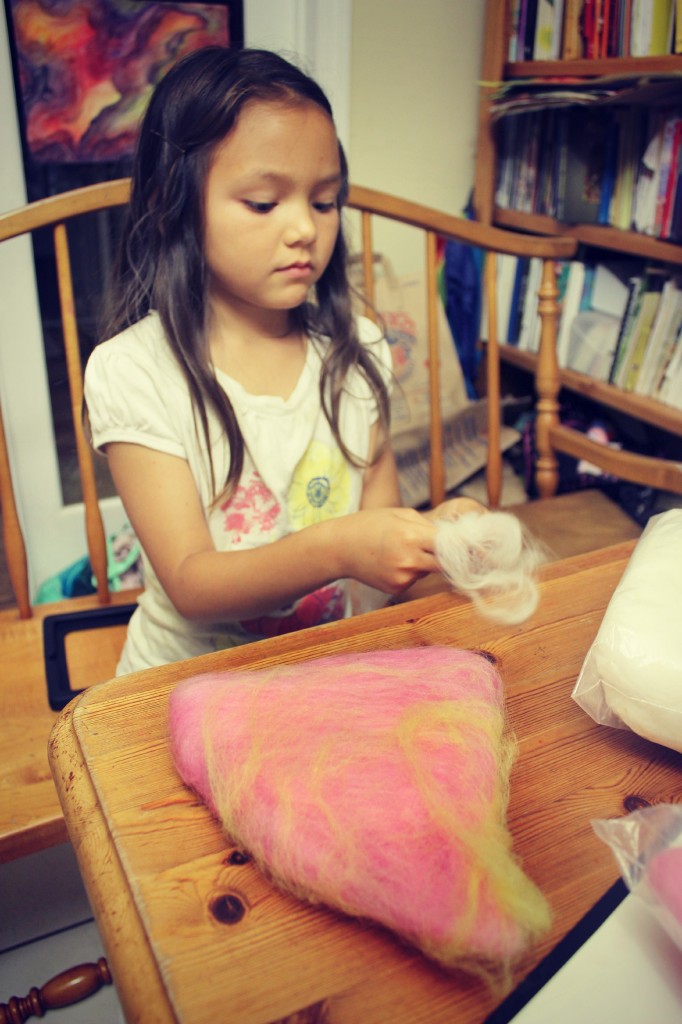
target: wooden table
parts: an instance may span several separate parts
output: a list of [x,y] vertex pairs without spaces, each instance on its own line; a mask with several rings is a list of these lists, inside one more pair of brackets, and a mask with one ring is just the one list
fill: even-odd
[[618,816],[647,803],[682,801],[682,757],[629,732],[597,726],[569,697],[577,674],[634,545],[627,543],[545,566],[538,612],[522,627],[501,627],[480,618],[468,604],[453,594],[438,594],[331,625],[123,678],[91,688],[65,709],[51,737],[50,759],[67,823],[128,1021],[182,1021],[191,1024],[307,1024],[442,1024],[482,1022],[502,998],[475,979],[444,972],[382,930],[323,908],[312,908],[274,890],[251,863],[242,863],[203,806],[186,790],[173,769],[167,742],[168,693],[180,679],[210,669],[272,666],[332,653],[444,644],[488,651],[495,657],[506,686],[508,714],[519,739],[519,755],[512,774],[509,820],[515,847],[528,873],[547,895],[555,915],[551,932],[518,966],[514,980],[519,982],[619,877],[611,851],[593,835],[589,820]]

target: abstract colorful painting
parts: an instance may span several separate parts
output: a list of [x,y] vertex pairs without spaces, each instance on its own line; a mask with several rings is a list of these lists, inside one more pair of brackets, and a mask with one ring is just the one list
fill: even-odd
[[26,144],[32,159],[40,163],[96,163],[129,157],[134,147],[137,127],[154,85],[177,59],[190,51],[212,43],[240,43],[230,37],[230,3],[160,2],[156,0],[10,0],[19,85],[23,107]]

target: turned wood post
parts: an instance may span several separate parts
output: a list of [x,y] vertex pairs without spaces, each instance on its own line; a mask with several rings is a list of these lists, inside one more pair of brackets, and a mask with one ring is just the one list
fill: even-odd
[[68,969],[49,980],[40,988],[32,988],[25,998],[12,996],[8,1003],[0,1003],[0,1024],[22,1024],[31,1017],[43,1017],[47,1011],[73,1005],[93,995],[105,985],[112,985],[112,979],[106,959],[102,957],[95,963],[86,963]]
[[536,481],[540,498],[550,497],[556,493],[558,482],[558,463],[551,444],[551,429],[558,424],[560,378],[556,347],[558,312],[556,274],[556,265],[553,259],[545,258],[543,262],[542,280],[539,292],[538,312],[541,320],[540,344],[536,372],[537,405],[536,436],[537,454]]

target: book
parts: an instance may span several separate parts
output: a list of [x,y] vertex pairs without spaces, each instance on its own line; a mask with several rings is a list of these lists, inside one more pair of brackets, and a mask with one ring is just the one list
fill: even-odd
[[536,112],[528,116],[529,123],[524,146],[522,151],[517,182],[517,190],[514,201],[514,209],[527,213],[533,213],[535,208],[537,188],[540,134],[538,130],[540,119],[540,114]]
[[620,55],[620,24],[622,5],[622,0],[614,0],[611,6],[609,25],[608,30],[607,57],[616,57]]
[[643,57],[648,55],[648,49],[651,37],[653,0],[632,0],[630,27],[630,56],[637,57]]
[[630,38],[631,8],[632,0],[619,0],[619,26],[618,49],[618,56],[629,56],[630,50]]
[[499,131],[497,178],[495,193],[495,205],[507,209],[511,204],[512,189],[514,173],[516,131],[511,117],[501,119]]
[[644,234],[653,234],[656,214],[656,206],[658,194],[658,182],[661,170],[660,156],[663,138],[665,115],[659,110],[650,110],[648,118],[645,147],[640,159],[633,201],[633,223],[636,230]]
[[[511,300],[509,304],[509,317],[506,327],[506,339],[508,345],[518,346],[518,334],[521,323],[521,314],[523,310],[523,300],[525,296],[525,287],[527,279],[529,261],[527,256],[519,256],[516,262],[516,269],[514,273],[514,283],[512,289]],[[500,324],[500,338],[504,338],[503,329],[506,325]]]
[[658,308],[647,346],[645,355],[634,390],[637,394],[650,395],[657,390],[672,355],[675,340],[682,325],[682,288],[679,280],[672,278],[664,283]]
[[558,183],[557,206],[558,219],[568,224],[592,224],[597,222],[600,208],[605,155],[604,138],[608,117],[603,110],[595,109],[569,109],[562,178]]
[[534,43],[538,0],[526,0],[526,13],[524,34],[523,41],[523,53],[518,55],[520,60],[532,60]]
[[535,132],[537,121],[535,112],[507,118],[510,123],[512,133],[510,143],[512,158],[511,176],[509,184],[509,208],[514,209],[520,209],[529,190],[528,183],[529,173],[528,154],[531,144],[531,137]]
[[671,337],[665,361],[660,368],[660,375],[658,379],[654,381],[650,391],[649,396],[657,400],[663,400],[663,393],[667,383],[669,369],[677,357],[678,349],[682,343],[682,324],[678,329],[677,333]]
[[601,7],[599,12],[598,35],[598,54],[601,59],[608,57],[608,41],[610,29],[611,9],[613,0],[601,0]]
[[524,58],[524,52],[526,25],[528,6],[528,0],[520,0],[519,17],[517,29],[517,34],[515,60],[521,62]]
[[675,7],[675,22],[673,46],[673,53],[682,53],[682,0],[676,0]]
[[533,50],[533,60],[558,60],[561,52],[561,37],[562,33],[564,0],[538,0],[536,16],[535,36]]
[[581,33],[583,41],[583,54],[586,59],[595,59],[597,55],[595,51],[595,39],[597,11],[596,9],[597,0],[584,0],[582,11],[581,24]]
[[579,59],[583,57],[583,41],[581,31],[581,23],[583,0],[565,0],[562,45],[561,55],[563,60]]
[[636,57],[659,56],[670,53],[672,24],[675,6],[672,0],[632,0],[630,55]]
[[[682,379],[682,328],[676,337],[673,354],[665,371],[663,380],[655,397],[659,400],[668,404],[679,405],[680,383]],[[676,401],[675,395],[679,396]]]
[[586,263],[585,268],[584,279],[582,292],[580,300],[580,311],[588,310],[592,308],[592,292],[595,275],[595,267],[594,263]]
[[619,123],[617,118],[610,117],[608,124],[603,164],[603,169],[600,190],[600,196],[597,214],[597,223],[605,225],[609,223],[611,204],[615,188],[618,159]]
[[539,324],[538,309],[538,292],[541,284],[542,266],[543,260],[538,257],[530,257],[524,299],[517,344],[519,349],[533,352],[533,344]]
[[555,207],[556,164],[555,156],[557,145],[557,110],[553,108],[542,112],[540,130],[543,144],[540,150],[535,202],[535,212],[554,217]]
[[629,288],[629,279],[632,272],[632,260],[611,259],[596,262],[592,267],[591,274],[591,286],[586,308],[616,317],[620,322],[625,314],[627,305]]
[[673,185],[671,175],[677,126],[680,120],[679,116],[672,113],[666,113],[661,130],[661,142],[659,156],[659,164],[655,212],[652,229],[652,234],[658,237],[662,236],[664,213],[669,194],[672,190]]
[[557,358],[560,367],[567,366],[571,326],[579,310],[585,279],[585,265],[581,260],[568,261],[563,297],[561,301],[561,308],[557,339]]
[[497,326],[498,340],[505,344],[508,340],[510,318],[518,261],[518,257],[508,254],[499,253],[496,258],[497,280]]
[[614,116],[619,125],[619,138],[616,177],[609,214],[609,222],[612,226],[628,231],[632,225],[633,207],[633,199],[640,154],[642,123],[641,113],[638,109],[624,108],[615,111]]
[[[671,216],[670,239],[677,241],[682,241],[682,175],[678,173],[673,201],[673,207]],[[682,164],[682,156],[680,161]]]
[[677,117],[673,137],[669,173],[666,192],[663,204],[660,235],[661,239],[669,239],[671,235],[677,186],[679,181],[680,163],[680,156],[682,144],[682,117]]
[[609,375],[609,382],[615,385],[622,365],[639,304],[644,278],[643,274],[634,274],[630,279],[628,285],[628,295],[625,313],[622,320],[615,348],[613,361]]
[[626,391],[634,391],[640,368],[642,364],[656,314],[660,301],[664,280],[662,273],[651,270],[645,273],[645,284],[641,297],[637,314],[625,356],[615,383]]
[[567,365],[574,370],[601,381],[607,380],[618,336],[620,322],[618,318],[595,310],[585,310],[578,313],[571,324]]
[[[632,268],[632,261],[613,260],[587,264],[574,260],[571,266],[582,285],[582,290],[572,299],[568,296],[572,282],[568,281],[565,302],[566,321],[563,308],[557,345],[557,353],[560,366],[567,366],[600,380],[608,380],[629,294],[627,270]],[[578,281],[573,286],[577,288]]]
[[651,10],[651,28],[649,40],[648,56],[663,56],[671,52],[675,11],[675,3],[671,0],[653,0]]
[[510,27],[508,46],[508,59],[511,63],[517,60],[518,46],[518,39],[522,0],[511,0],[510,15],[510,19],[509,23]]

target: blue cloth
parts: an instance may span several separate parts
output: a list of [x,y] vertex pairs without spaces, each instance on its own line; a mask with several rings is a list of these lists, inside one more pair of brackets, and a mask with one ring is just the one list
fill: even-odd
[[481,355],[478,345],[481,318],[483,253],[480,249],[460,242],[448,241],[445,246],[443,276],[444,297],[446,314],[461,364],[468,397],[473,400],[477,399],[476,382]]

